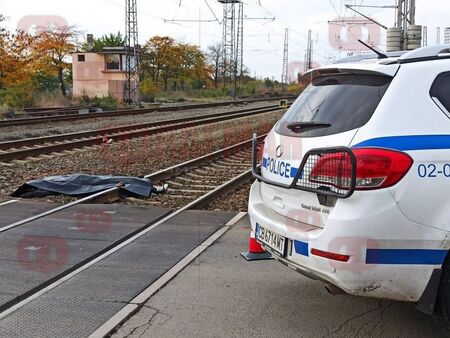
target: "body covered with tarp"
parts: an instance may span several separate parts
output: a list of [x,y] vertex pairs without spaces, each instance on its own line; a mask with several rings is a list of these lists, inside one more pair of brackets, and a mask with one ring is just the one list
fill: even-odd
[[77,197],[90,195],[96,193],[116,187],[120,187],[122,194],[130,196],[141,197],[150,197],[154,191],[154,187],[149,179],[133,177],[119,176],[99,176],[83,174],[75,174],[71,175],[54,176],[30,181],[24,184],[15,191],[11,196],[26,198],[41,197],[60,194],[64,195]]

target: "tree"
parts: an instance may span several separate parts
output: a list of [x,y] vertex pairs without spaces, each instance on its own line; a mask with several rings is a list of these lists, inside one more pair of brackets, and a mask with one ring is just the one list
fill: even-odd
[[219,84],[222,70],[222,64],[223,52],[221,44],[218,44],[214,45],[208,46],[207,59],[210,66],[210,73],[212,78],[214,82],[214,88],[217,89]]
[[147,72],[151,77],[154,83],[159,83],[161,79],[163,82],[164,91],[167,92],[169,79],[175,75],[179,61],[179,49],[178,51],[174,38],[166,37],[154,36],[144,45],[143,50],[144,55],[142,65],[144,72]]
[[208,67],[205,56],[197,46],[184,43],[178,43],[172,38],[168,37],[154,36],[143,47],[142,69],[145,76],[149,76],[154,84],[161,84],[165,93],[169,88],[170,82],[174,91],[180,87],[184,91],[187,82],[195,87],[203,87],[209,77],[208,72]]
[[182,90],[185,90],[185,82],[190,81],[194,89],[201,89],[205,85],[206,81],[209,77],[208,71],[208,67],[205,56],[199,48],[199,47],[195,45],[185,44],[180,43],[178,46],[180,63],[178,67],[179,69],[177,73],[179,78],[177,79],[180,83]]
[[148,73],[151,77],[154,83],[159,83],[160,77],[162,70],[165,66],[167,58],[172,55],[171,51],[175,46],[175,40],[169,37],[165,37],[155,36],[150,39],[143,47],[143,70]]
[[0,87],[9,86],[31,81],[32,76],[36,68],[36,55],[32,52],[35,46],[35,41],[31,35],[19,31],[15,34],[12,34],[5,30],[0,33]]
[[[94,43],[93,50],[97,52],[101,51],[106,47],[124,47],[126,43],[125,41],[125,37],[119,31],[117,34],[111,33],[108,35],[104,35],[98,39],[94,39]],[[82,45],[84,50],[88,50],[88,46],[86,42]]]
[[77,49],[79,33],[73,27],[67,26],[65,27],[59,27],[55,30],[50,31],[50,30],[39,32],[35,38],[36,40],[36,45],[34,51],[36,53],[40,56],[39,58],[40,68],[43,73],[51,74],[55,74],[58,78],[61,91],[65,97],[67,93],[64,78],[65,72],[69,70],[72,65],[67,61],[69,56]]

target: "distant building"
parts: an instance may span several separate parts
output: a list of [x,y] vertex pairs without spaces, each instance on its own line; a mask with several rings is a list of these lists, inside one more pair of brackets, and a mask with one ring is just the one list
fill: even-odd
[[100,52],[77,52],[72,55],[73,75],[73,96],[103,97],[110,95],[122,101],[124,97],[124,93],[126,77],[126,49],[122,47],[106,47]]

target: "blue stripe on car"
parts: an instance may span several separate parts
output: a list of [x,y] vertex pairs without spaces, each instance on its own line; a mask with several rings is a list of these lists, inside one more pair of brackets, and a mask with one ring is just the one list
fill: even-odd
[[403,151],[420,150],[443,149],[450,149],[450,135],[410,135],[406,136],[396,136],[375,138],[364,141],[355,145],[351,148],[372,147],[378,147],[394,149]]
[[263,158],[262,165],[265,169],[266,168],[268,164],[267,162],[268,162],[267,158]]
[[294,242],[295,253],[306,256],[309,256],[309,246],[307,242],[304,242],[296,240]]
[[444,261],[447,254],[447,250],[421,249],[367,249],[366,258],[366,264],[398,264],[421,265],[441,265]]

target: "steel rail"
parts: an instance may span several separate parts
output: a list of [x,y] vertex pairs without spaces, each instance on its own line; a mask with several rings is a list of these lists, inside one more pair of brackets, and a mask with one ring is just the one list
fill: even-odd
[[182,212],[193,209],[206,204],[225,193],[235,189],[252,178],[252,172],[249,170],[235,177],[212,191],[200,197],[181,208],[171,212],[168,215],[157,221],[149,224],[131,237],[120,240],[111,247],[91,257],[36,287],[21,296],[19,301],[15,300],[11,301],[0,306],[0,319],[4,318],[25,305],[60,285],[95,264],[99,262],[126,246],[135,241],[152,230],[182,213]]
[[77,139],[89,137],[109,135],[115,133],[139,129],[148,128],[171,124],[197,120],[211,117],[222,116],[259,110],[260,109],[271,108],[276,109],[278,105],[271,105],[255,108],[250,108],[242,109],[221,113],[217,113],[179,118],[158,121],[154,122],[133,124],[86,131],[60,134],[56,135],[44,136],[22,139],[0,142],[0,150],[7,150],[13,148],[28,147],[46,143],[66,141],[73,139]]
[[[4,318],[28,303],[58,286],[90,267],[138,239],[152,230],[175,217],[185,211],[194,209],[206,205],[215,199],[230,191],[231,191],[252,179],[252,170],[249,169],[224,183],[193,201],[178,209],[172,211],[135,232],[126,236],[107,248],[101,251],[32,289],[23,294],[19,297],[0,306],[0,319]],[[41,214],[44,217],[72,206],[76,205],[76,203],[70,203],[64,208],[59,207]],[[222,150],[240,149],[244,145],[250,147],[252,139]],[[179,165],[182,167],[187,166],[197,162],[188,161]],[[116,187],[102,193],[108,194],[120,188]],[[163,171],[147,176],[145,177],[158,177]],[[211,158],[207,155],[201,158],[202,160]],[[219,151],[208,155],[216,156],[220,151]],[[166,169],[170,170],[174,167]]]
[[[203,125],[256,115],[272,112],[281,109],[273,106],[266,108],[249,109],[244,112],[220,114],[216,114],[212,116],[192,118],[187,118],[182,122],[171,123],[171,124],[162,123],[158,126],[144,127],[142,125],[123,127],[133,129],[129,131],[126,130],[107,135],[115,141],[120,141],[143,137],[185,128]],[[0,162],[7,162],[20,159],[67,150],[102,144],[103,136],[99,135],[87,138],[75,139],[69,142],[50,144],[52,145],[38,145],[34,147],[14,150],[0,153]],[[12,141],[7,143],[8,145],[31,144],[26,140],[22,141],[18,140],[17,142]],[[54,138],[59,140],[59,136]]]
[[[175,176],[179,175],[188,171],[196,168],[202,164],[225,157],[230,154],[234,154],[243,149],[251,147],[253,139],[251,139],[214,152],[179,164],[145,176],[144,177],[156,184]],[[74,206],[98,199],[98,198],[120,192],[120,185],[117,186],[94,194],[69,203],[65,204],[31,217],[13,223],[0,228],[0,234],[14,228],[56,213]],[[267,134],[259,136],[259,140],[262,140]]]
[[101,112],[89,114],[58,115],[50,117],[17,118],[15,119],[0,120],[0,128],[5,127],[43,123],[49,123],[62,121],[66,121],[98,118],[146,114],[156,112],[179,111],[184,111],[197,109],[219,107],[234,104],[252,103],[256,102],[273,101],[283,99],[292,99],[292,97],[282,96],[284,97],[263,98],[259,99],[243,100],[230,101],[201,104],[194,104],[163,107],[158,107],[139,109],[130,109],[106,112]]

